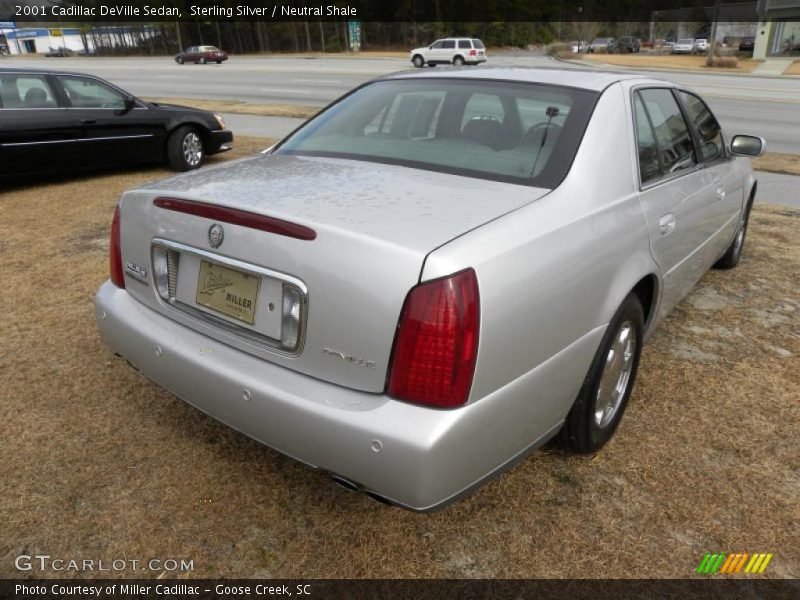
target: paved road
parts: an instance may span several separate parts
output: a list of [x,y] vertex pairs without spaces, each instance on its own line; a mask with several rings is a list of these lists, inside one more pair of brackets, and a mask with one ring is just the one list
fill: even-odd
[[766,203],[786,205],[800,208],[800,177],[766,172],[757,172],[758,184],[756,199],[756,203]]
[[[41,58],[29,59],[16,57],[0,60],[0,65],[49,67],[87,71],[108,79],[138,95],[147,96],[190,97],[238,100],[255,103],[281,103],[323,106],[358,84],[374,77],[410,67],[406,60],[398,58],[352,58],[236,57],[224,65],[176,65],[169,57],[149,58]],[[690,87],[703,94],[728,131],[752,133],[766,138],[771,151],[800,153],[800,78],[694,73],[636,70],[643,75],[670,79]],[[492,64],[512,66],[577,67],[534,52],[496,54],[490,58]],[[274,137],[287,130],[283,122],[283,129],[265,130],[259,133]]]

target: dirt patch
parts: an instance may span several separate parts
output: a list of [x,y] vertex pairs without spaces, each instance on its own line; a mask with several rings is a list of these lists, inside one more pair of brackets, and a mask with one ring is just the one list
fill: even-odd
[[182,105],[204,110],[228,113],[245,114],[261,116],[273,116],[308,119],[319,113],[320,107],[280,104],[254,104],[233,100],[221,100],[185,98],[149,97],[144,99],[151,102]]
[[638,53],[636,54],[586,54],[581,57],[593,61],[612,65],[643,68],[661,68],[685,70],[719,70],[729,72],[742,72],[749,73],[759,66],[760,62],[748,60],[739,60],[737,67],[706,67],[706,57],[689,55],[658,55],[647,53]]
[[773,153],[767,152],[763,156],[752,159],[751,163],[754,169],[784,174],[800,176],[800,155],[796,154]]
[[[645,350],[639,379],[618,435],[599,455],[575,458],[546,447],[468,499],[440,512],[424,516],[386,507],[332,485],[327,478],[219,424],[148,381],[100,343],[90,299],[109,271],[98,237],[109,224],[118,195],[128,187],[170,174],[162,168],[21,185],[0,194],[6,252],[0,253],[2,324],[0,331],[0,440],[0,576],[17,576],[12,559],[22,551],[62,558],[193,558],[195,577],[689,577],[706,551],[774,552],[767,576],[800,578],[800,449],[797,444],[800,415],[800,300],[796,281],[800,266],[800,231],[792,209],[755,205],[743,261],[732,271],[711,271],[661,326]],[[227,160],[268,144],[238,137],[236,151],[214,160]],[[82,238],[92,251],[64,251]]]
[[800,75],[800,61],[796,60],[789,65],[783,72],[784,75]]

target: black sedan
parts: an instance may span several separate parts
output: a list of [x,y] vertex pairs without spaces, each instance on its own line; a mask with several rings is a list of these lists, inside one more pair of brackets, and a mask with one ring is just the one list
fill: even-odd
[[753,52],[755,43],[755,37],[747,37],[743,38],[738,47],[739,51],[744,52]]
[[0,69],[0,176],[24,175],[34,173],[126,166],[141,163],[163,161],[178,172],[198,168],[205,156],[229,150],[233,137],[220,116],[210,112],[186,107],[146,102],[93,75],[38,69]]

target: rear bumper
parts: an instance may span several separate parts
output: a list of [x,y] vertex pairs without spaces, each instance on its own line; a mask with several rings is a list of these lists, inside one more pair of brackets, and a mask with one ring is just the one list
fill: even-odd
[[[432,410],[397,401],[386,396],[356,391],[325,382],[264,361],[202,335],[153,311],[108,281],[99,290],[94,301],[96,318],[103,341],[150,379],[221,422],[297,460],[338,475],[395,504],[417,511],[429,511],[451,502],[498,473],[555,435],[563,418],[554,419],[551,406],[538,415],[529,393],[548,378],[560,376],[563,362],[575,360],[569,352],[536,368],[521,387],[514,382],[480,401],[456,410]],[[544,414],[549,423],[538,422]]]
[[210,132],[208,144],[206,151],[207,154],[214,154],[227,151],[232,148],[229,146],[224,145],[233,143],[233,133],[229,130],[215,130]]

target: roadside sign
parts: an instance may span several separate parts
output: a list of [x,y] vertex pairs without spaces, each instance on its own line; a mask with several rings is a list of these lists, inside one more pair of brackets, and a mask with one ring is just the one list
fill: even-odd
[[361,47],[361,29],[359,21],[348,21],[348,26],[349,40],[350,50],[355,51],[360,51]]
[[14,29],[17,27],[16,26],[15,22],[11,21],[0,21],[0,29]]

